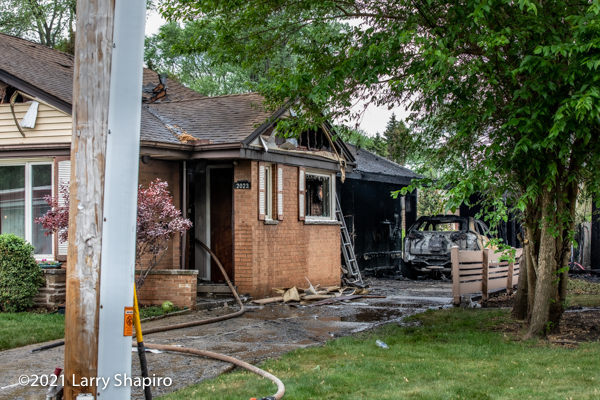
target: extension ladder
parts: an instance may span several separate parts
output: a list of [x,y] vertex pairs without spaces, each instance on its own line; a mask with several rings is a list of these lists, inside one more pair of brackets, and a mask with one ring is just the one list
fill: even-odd
[[338,196],[336,195],[336,219],[340,222],[341,248],[347,270],[346,273],[346,278],[349,283],[358,283],[363,284],[363,282],[359,268],[356,260],[356,256],[345,221]]

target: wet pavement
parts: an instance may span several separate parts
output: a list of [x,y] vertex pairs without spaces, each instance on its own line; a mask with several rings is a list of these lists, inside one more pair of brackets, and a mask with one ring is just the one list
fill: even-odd
[[[273,358],[298,348],[320,345],[328,340],[370,329],[383,324],[400,322],[404,317],[423,311],[431,307],[440,307],[451,302],[451,283],[435,281],[404,281],[371,279],[371,294],[387,296],[384,298],[363,298],[321,306],[309,307],[304,306],[294,307],[280,303],[266,305],[246,304],[246,313],[241,317],[208,325],[144,335],[144,340],[149,343],[180,346],[212,351],[232,356],[251,363],[257,363],[268,358]],[[203,358],[173,353],[147,354],[150,376],[172,378],[172,384],[167,387],[163,385],[153,388],[154,397],[219,375],[233,368],[230,364]],[[30,350],[48,343],[43,343],[0,352],[0,387],[15,384],[21,374],[47,374],[52,372],[55,366],[63,366],[63,347],[31,354]],[[192,313],[144,323],[143,328],[168,325],[204,319],[234,312],[238,307],[224,307],[217,309],[197,311]],[[0,399],[44,400],[45,387],[17,387],[0,390]],[[132,354],[133,377],[140,376],[137,354]],[[133,389],[132,399],[143,399],[142,391]]]

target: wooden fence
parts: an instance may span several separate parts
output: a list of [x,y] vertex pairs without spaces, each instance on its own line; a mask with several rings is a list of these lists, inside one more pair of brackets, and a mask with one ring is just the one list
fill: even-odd
[[507,288],[507,293],[512,294],[513,286],[518,283],[520,268],[520,261],[522,254],[522,249],[516,249],[515,262],[511,263],[507,261],[498,261],[503,253],[495,253],[494,250],[486,249],[482,251],[464,251],[455,246],[451,249],[453,284],[452,288],[454,304],[460,304],[461,299],[461,295],[481,292],[483,300],[487,299],[489,295],[489,291],[496,289]]

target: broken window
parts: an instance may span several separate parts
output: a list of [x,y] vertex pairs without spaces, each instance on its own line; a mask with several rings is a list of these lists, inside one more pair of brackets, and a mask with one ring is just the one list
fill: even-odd
[[325,218],[330,219],[332,214],[331,200],[332,194],[331,176],[311,173],[306,173],[306,213],[307,217]]
[[433,221],[424,221],[417,227],[415,227],[415,230],[424,231],[441,231],[446,232],[453,231],[457,231],[461,229],[460,225],[462,225],[461,221],[439,220],[435,220]]

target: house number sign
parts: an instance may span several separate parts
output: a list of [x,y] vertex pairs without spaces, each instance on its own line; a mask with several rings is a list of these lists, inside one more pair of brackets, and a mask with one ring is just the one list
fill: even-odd
[[251,189],[251,184],[249,181],[245,181],[245,180],[243,181],[238,181],[234,183],[234,188],[237,189]]

